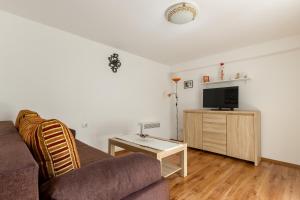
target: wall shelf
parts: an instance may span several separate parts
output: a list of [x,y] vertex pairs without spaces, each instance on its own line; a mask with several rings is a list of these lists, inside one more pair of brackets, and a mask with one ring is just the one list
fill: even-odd
[[204,85],[209,85],[216,84],[227,83],[232,82],[243,81],[247,81],[251,79],[249,78],[242,78],[238,79],[226,80],[210,81],[212,82],[203,83],[203,82],[199,84]]

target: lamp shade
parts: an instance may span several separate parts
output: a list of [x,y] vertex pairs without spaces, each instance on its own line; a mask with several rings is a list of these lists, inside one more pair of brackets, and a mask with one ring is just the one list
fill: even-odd
[[176,82],[176,83],[181,80],[181,77],[177,76],[173,76],[175,77],[172,77],[172,81]]

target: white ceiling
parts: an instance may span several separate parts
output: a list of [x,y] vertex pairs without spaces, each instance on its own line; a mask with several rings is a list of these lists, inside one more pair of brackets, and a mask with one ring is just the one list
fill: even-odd
[[276,39],[292,35],[300,34],[300,0],[193,0],[199,6],[199,16],[195,21],[185,25],[177,25],[168,23],[164,17],[164,12],[170,5],[180,1],[172,0],[60,0],[0,0],[0,9],[76,34],[92,40],[100,42],[166,64],[174,64],[216,53],[253,44]]

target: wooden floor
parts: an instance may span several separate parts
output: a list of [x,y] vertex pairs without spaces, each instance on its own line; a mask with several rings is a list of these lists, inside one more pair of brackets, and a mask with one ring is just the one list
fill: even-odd
[[[173,175],[167,178],[170,186],[170,195],[172,200],[203,200],[207,199],[214,200],[220,200],[224,199],[229,200],[246,200],[250,199],[271,200],[300,200],[300,169],[279,165],[264,161],[257,167],[256,167],[251,163],[219,155],[208,153],[198,150],[188,149],[188,176],[183,178],[176,174]],[[177,158],[173,158],[171,162],[176,162]]]

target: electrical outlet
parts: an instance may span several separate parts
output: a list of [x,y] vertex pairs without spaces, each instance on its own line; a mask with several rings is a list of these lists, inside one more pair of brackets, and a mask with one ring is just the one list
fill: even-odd
[[85,123],[82,123],[81,127],[82,125],[82,128],[87,128],[88,127],[88,123],[87,122],[83,122]]

